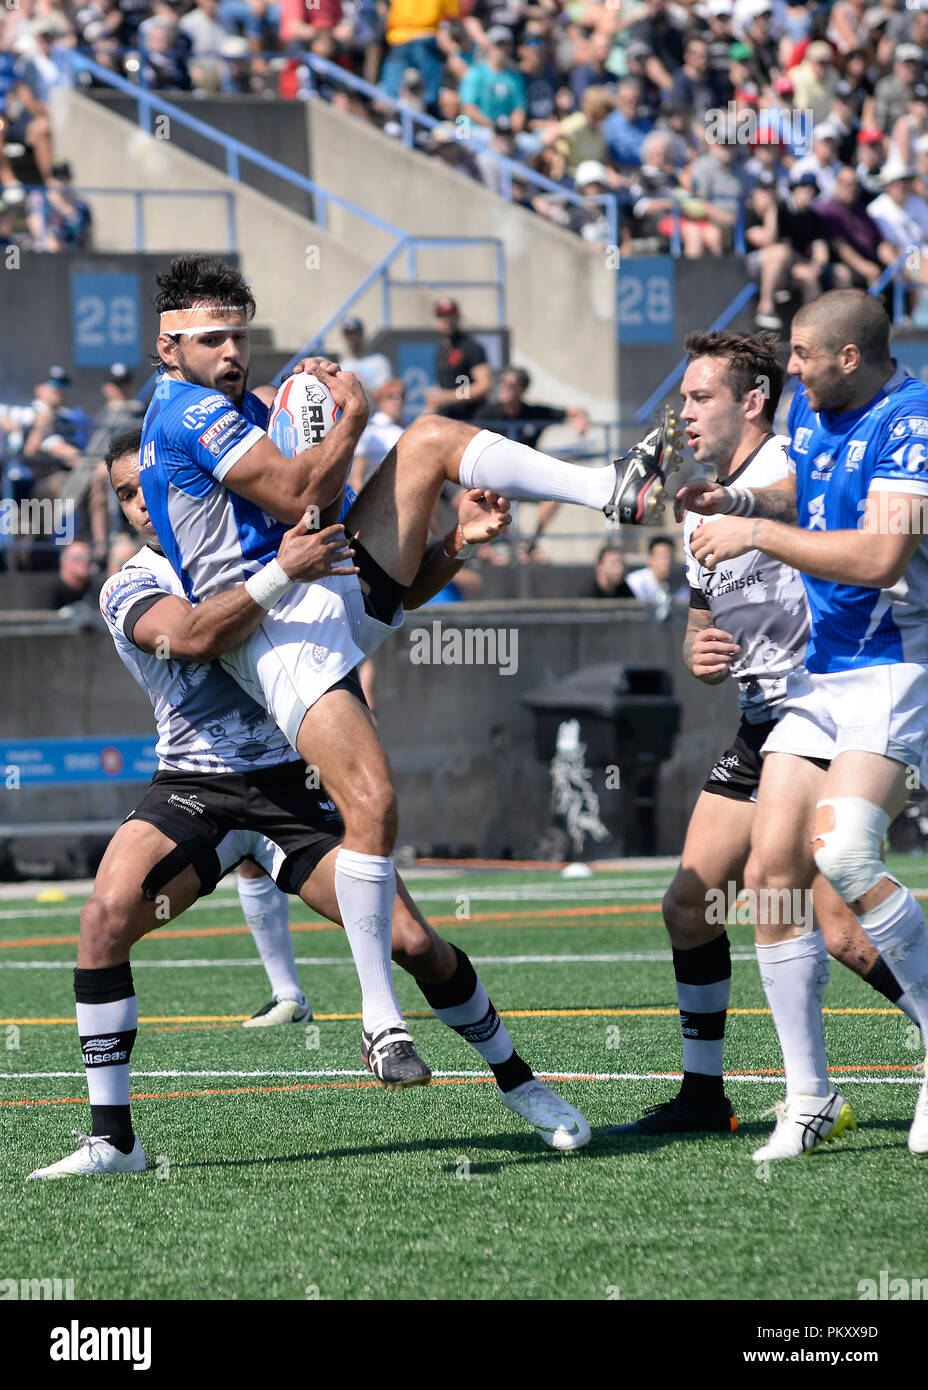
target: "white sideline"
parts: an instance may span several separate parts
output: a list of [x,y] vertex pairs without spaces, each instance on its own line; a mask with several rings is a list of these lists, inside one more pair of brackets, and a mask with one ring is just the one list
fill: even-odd
[[[599,954],[488,956],[473,955],[469,957],[475,965],[600,964],[647,962],[668,963],[672,961],[671,951]],[[261,967],[262,963],[258,957],[243,959],[213,959],[195,958],[148,960],[133,957],[132,968],[198,968]],[[14,961],[0,960],[0,969],[73,969],[74,959],[66,961]],[[316,967],[325,966],[354,967],[350,956],[337,957],[311,957],[295,958],[297,966]],[[731,962],[756,962],[754,952],[731,952]]]

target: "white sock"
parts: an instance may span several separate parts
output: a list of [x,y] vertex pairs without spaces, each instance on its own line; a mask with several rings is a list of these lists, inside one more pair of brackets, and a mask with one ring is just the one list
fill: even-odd
[[402,1023],[402,1015],[393,987],[391,964],[392,932],[392,917],[396,888],[395,872],[392,859],[365,854],[340,848],[335,861],[335,892],[345,931],[354,960],[361,988],[364,1031],[374,1036],[384,1028]]
[[859,917],[860,924],[870,941],[883,957],[904,990],[904,999],[914,1014],[924,1036],[928,1038],[928,931],[922,909],[909,890],[900,884],[897,890],[875,908]]
[[767,945],[755,946],[763,986],[772,1014],[782,1052],[786,1074],[786,1095],[824,1096],[830,1093],[823,1027],[822,1002],[829,975],[829,957],[821,932],[817,930],[802,936]]
[[601,509],[610,501],[614,490],[616,476],[614,467],[588,467],[566,463],[488,430],[482,430],[468,442],[459,465],[459,479],[462,487],[490,489],[509,499],[555,500]]
[[293,1000],[302,1005],[306,1002],[299,983],[289,925],[289,904],[287,895],[278,889],[270,877],[264,874],[259,880],[236,874],[239,899],[245,920],[251,931],[269,979],[271,990],[275,998]]

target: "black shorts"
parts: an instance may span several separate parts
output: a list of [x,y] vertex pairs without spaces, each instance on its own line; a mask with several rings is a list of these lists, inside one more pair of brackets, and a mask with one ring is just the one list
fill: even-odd
[[752,724],[742,720],[732,745],[716,760],[703,786],[704,791],[737,800],[749,802],[755,800],[763,763],[760,750],[777,721],[769,721],[759,724]]
[[406,588],[390,577],[370,554],[359,540],[355,539],[350,542],[355,552],[355,562],[359,571],[359,579],[368,585],[369,591],[364,597],[365,610],[378,621],[387,625],[391,624],[398,608],[402,605]]
[[296,895],[322,858],[340,843],[345,829],[340,815],[323,790],[307,788],[307,768],[299,759],[278,766],[246,773],[193,773],[164,770],[157,772],[138,806],[126,818],[153,824],[185,851],[183,857],[174,862],[172,877],[186,864],[194,864],[201,881],[201,897],[213,891],[221,871],[217,848],[231,830],[257,831],[273,842],[287,855],[276,881],[281,890]]

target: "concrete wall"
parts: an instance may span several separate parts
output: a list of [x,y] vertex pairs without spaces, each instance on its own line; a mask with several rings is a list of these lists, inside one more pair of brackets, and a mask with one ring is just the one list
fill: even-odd
[[[173,140],[156,140],[89,97],[59,89],[53,94],[56,153],[71,162],[76,185],[119,188],[235,190],[239,258],[259,300],[257,321],[272,328],[277,344],[287,349],[300,347],[342,304],[381,253],[364,252],[362,236],[351,246],[339,232],[322,232],[316,224],[244,184],[233,185],[224,174],[182,150]],[[147,250],[227,252],[228,246],[224,200],[151,197],[146,204]],[[110,250],[129,250],[134,246],[130,200],[92,198],[100,245]],[[380,294],[372,290],[357,308],[373,322],[379,320]],[[428,313],[431,297],[420,291],[414,312],[417,319]]]
[[[598,418],[614,414],[616,390],[615,274],[607,269],[603,255],[586,247],[579,238],[512,204],[423,154],[409,151],[371,127],[317,99],[305,103],[313,177],[325,188],[366,206],[384,220],[419,235],[499,237],[506,251],[507,321],[513,332],[513,358],[531,370],[536,398],[583,403]],[[445,251],[421,256],[421,276],[450,279],[481,278],[492,263],[477,252]],[[495,301],[491,291],[454,290],[471,323],[494,322]],[[359,249],[367,234],[333,208],[330,227]]]
[[[509,852],[518,857],[530,854],[547,817],[548,780],[546,768],[535,756],[533,718],[520,699],[527,692],[594,662],[624,660],[669,668],[683,709],[682,732],[660,778],[659,853],[678,852],[688,814],[713,757],[729,742],[737,721],[734,688],[710,689],[693,680],[681,665],[682,615],[668,625],[656,625],[645,607],[590,601],[565,600],[541,604],[497,603],[455,605],[408,616],[406,631],[384,645],[376,659],[376,705],[380,733],[395,771],[400,803],[400,840],[425,852],[436,846],[494,856]],[[0,634],[3,698],[0,702],[0,738],[149,733],[153,729],[149,704],[121,666],[108,635],[101,631],[79,632],[56,623]],[[446,629],[465,625],[518,630],[518,665],[515,674],[505,677],[495,667],[411,665],[412,631],[436,620]],[[0,822],[121,816],[139,799],[136,788],[111,787],[0,792]]]

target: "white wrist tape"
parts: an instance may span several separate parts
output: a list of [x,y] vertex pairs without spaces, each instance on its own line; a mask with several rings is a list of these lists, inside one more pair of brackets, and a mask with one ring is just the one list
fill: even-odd
[[244,586],[253,600],[268,611],[292,586],[294,581],[284,572],[276,558],[270,561],[246,581]]
[[723,488],[730,501],[725,514],[743,516],[750,516],[754,514],[755,502],[753,493],[748,489],[731,488]]

